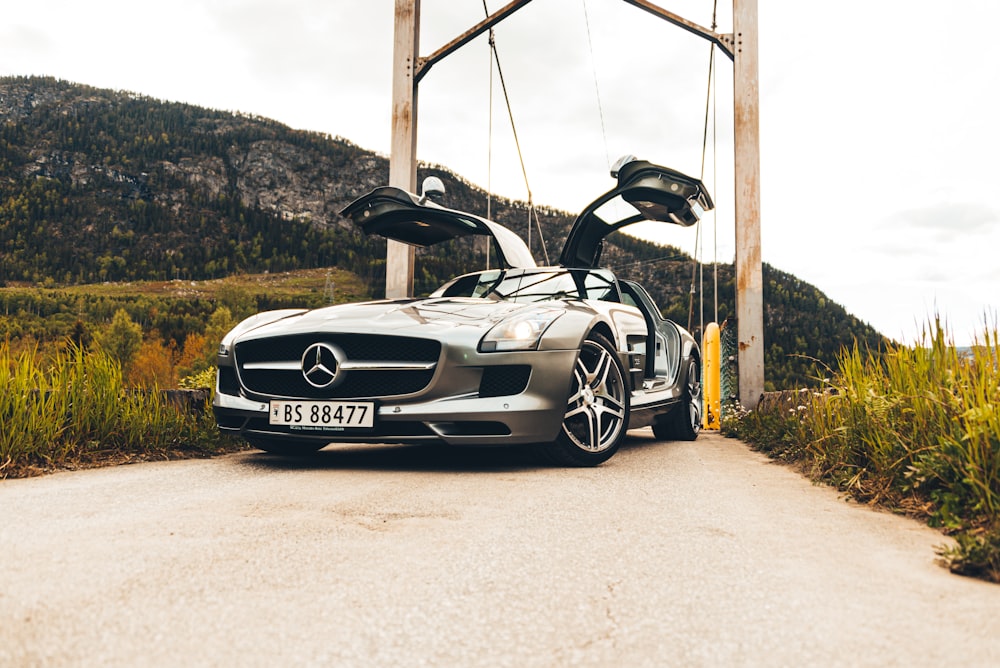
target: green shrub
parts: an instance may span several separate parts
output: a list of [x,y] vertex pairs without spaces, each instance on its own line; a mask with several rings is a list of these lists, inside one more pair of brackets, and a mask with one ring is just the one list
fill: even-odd
[[187,376],[181,379],[178,386],[183,389],[214,389],[217,372],[217,368],[213,366],[198,372]]
[[989,531],[979,532],[969,531],[956,534],[956,546],[943,548],[940,552],[949,567],[953,572],[989,580],[1000,583],[1000,530],[994,529]]

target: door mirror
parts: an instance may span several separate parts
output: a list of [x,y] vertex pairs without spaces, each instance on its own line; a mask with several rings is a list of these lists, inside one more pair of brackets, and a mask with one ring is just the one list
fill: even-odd
[[419,204],[423,204],[429,199],[436,201],[442,198],[446,192],[445,187],[441,179],[435,176],[430,176],[425,178],[422,184]]

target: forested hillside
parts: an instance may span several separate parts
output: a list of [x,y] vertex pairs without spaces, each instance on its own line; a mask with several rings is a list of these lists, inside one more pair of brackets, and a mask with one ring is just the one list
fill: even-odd
[[[342,139],[294,130],[270,120],[166,102],[49,79],[6,79],[0,79],[0,242],[3,248],[0,281],[62,284],[175,278],[212,278],[238,272],[277,271],[322,266],[340,266],[363,274],[377,284],[384,257],[384,243],[363,238],[337,212],[357,196],[387,182],[388,160]],[[446,170],[424,168],[447,182],[449,206],[485,212],[486,196]],[[525,217],[523,205],[500,200],[492,203],[498,221]],[[556,226],[564,227],[569,218],[556,212]]]
[[[232,275],[332,267],[355,274],[373,298],[383,293],[385,243],[359,235],[337,212],[353,198],[388,181],[388,159],[358,147],[346,139],[292,129],[268,119],[152,99],[132,93],[102,90],[48,78],[0,78],[0,287],[6,291],[3,331],[43,337],[70,334],[37,326],[12,326],[20,311],[40,321],[64,286],[127,281],[206,280]],[[765,265],[764,279],[766,364],[768,388],[794,387],[809,382],[813,357],[832,365],[836,351],[856,340],[877,349],[881,335],[831,302],[814,287]],[[642,279],[668,316],[687,326],[691,315],[691,260],[683,252],[626,237],[616,241],[606,252],[608,263],[624,275]],[[420,253],[415,270],[417,294],[424,293],[458,272],[478,268],[482,262],[470,247],[462,251]],[[445,168],[423,165],[419,177],[434,173],[447,184],[447,206],[485,215],[487,194]],[[573,216],[542,208],[538,217],[550,255],[557,255]],[[492,217],[524,235],[527,217],[525,203],[493,199]],[[719,266],[719,320],[734,314],[734,284],[731,264]],[[188,333],[204,334],[193,321],[189,333],[172,328],[160,333],[180,346]],[[156,307],[190,311],[179,303]],[[70,310],[64,305],[50,307],[63,314]],[[698,326],[697,301],[692,324]]]

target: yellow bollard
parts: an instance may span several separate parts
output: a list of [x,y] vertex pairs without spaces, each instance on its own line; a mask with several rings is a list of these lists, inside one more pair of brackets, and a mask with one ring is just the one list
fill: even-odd
[[710,430],[720,430],[721,402],[721,364],[720,341],[720,329],[718,324],[714,322],[707,324],[703,339],[704,367],[703,380],[703,428]]

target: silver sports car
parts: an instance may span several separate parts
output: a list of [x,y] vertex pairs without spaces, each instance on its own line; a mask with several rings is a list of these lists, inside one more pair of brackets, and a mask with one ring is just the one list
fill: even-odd
[[658,439],[696,439],[701,425],[701,363],[698,345],[687,331],[663,317],[645,289],[598,266],[605,236],[641,220],[690,226],[713,204],[701,181],[648,162],[625,157],[611,171],[618,184],[577,216],[557,266],[538,267],[521,238],[498,223],[436,204],[430,196],[443,189],[433,176],[420,196],[392,187],[380,187],[353,202],[341,212],[366,232],[421,247],[464,236],[481,235],[491,239],[499,267],[456,277],[425,298],[370,301],[309,310],[283,310],[260,313],[242,322],[225,336],[219,348],[214,412],[221,431],[241,435],[261,450],[288,455],[311,453],[331,442],[440,443],[475,446],[530,445],[558,465],[594,466],[614,455],[629,429],[650,426]]

